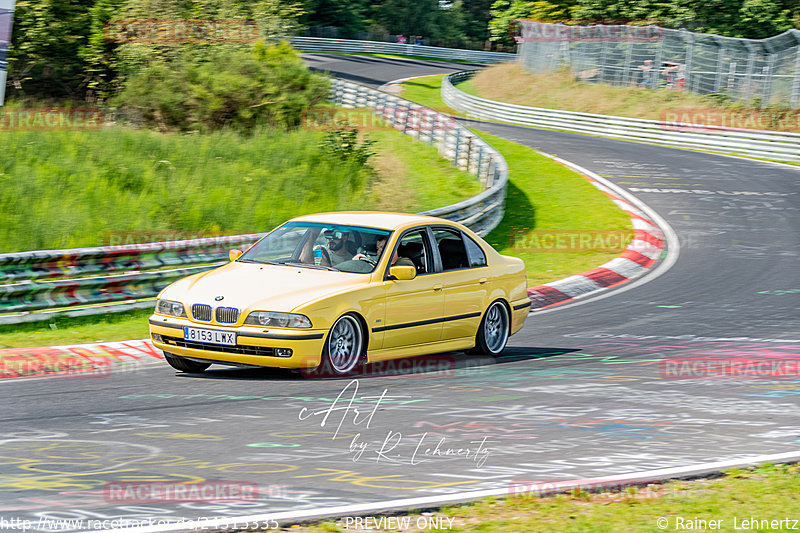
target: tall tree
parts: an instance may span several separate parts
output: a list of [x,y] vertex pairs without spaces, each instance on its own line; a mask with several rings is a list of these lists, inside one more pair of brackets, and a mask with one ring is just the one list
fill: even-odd
[[78,59],[79,51],[87,42],[91,23],[87,15],[95,0],[17,0],[8,63],[8,73],[11,86],[8,96],[38,95],[48,97],[80,97],[88,82],[88,78],[84,74],[84,64]]
[[339,28],[342,37],[349,38],[355,38],[358,32],[365,30],[367,26],[366,15],[367,9],[366,0],[304,0],[303,7],[306,13],[302,19],[303,24],[310,26],[331,26]]

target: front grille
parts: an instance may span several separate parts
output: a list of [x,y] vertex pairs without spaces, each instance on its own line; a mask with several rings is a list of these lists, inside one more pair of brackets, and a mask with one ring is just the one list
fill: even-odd
[[216,321],[219,323],[224,323],[228,324],[235,323],[238,319],[239,310],[235,308],[225,307],[218,307],[216,310]]
[[248,346],[242,345],[233,346],[212,344],[192,341],[188,341],[182,338],[160,335],[164,343],[180,347],[196,349],[212,352],[219,352],[241,354],[246,355],[269,356],[275,356],[273,348],[269,347]]
[[211,321],[212,314],[210,305],[202,304],[195,304],[191,307],[193,319],[201,321]]

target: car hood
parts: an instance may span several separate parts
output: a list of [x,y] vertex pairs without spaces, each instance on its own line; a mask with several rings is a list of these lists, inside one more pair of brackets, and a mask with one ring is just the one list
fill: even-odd
[[187,304],[203,303],[215,306],[235,307],[241,310],[291,311],[299,306],[329,295],[368,285],[371,276],[367,274],[355,274],[308,268],[236,262],[232,262],[222,267],[186,278],[177,282],[164,291],[160,298],[182,301]]

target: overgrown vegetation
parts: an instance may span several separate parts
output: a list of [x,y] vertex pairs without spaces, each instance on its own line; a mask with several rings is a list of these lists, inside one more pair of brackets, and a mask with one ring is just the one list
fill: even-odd
[[172,60],[156,59],[131,75],[121,93],[113,102],[130,111],[138,112],[148,126],[163,130],[206,131],[229,127],[242,132],[250,131],[257,126],[274,126],[287,128],[299,125],[304,110],[326,99],[329,86],[325,79],[310,72],[296,52],[285,42],[267,46],[257,42],[253,51],[215,47],[205,50],[189,47]]
[[15,157],[0,157],[0,212],[0,252],[104,245],[113,243],[112,234],[138,231],[138,242],[164,239],[164,235],[179,232],[184,235],[249,233],[268,230],[294,216],[317,211],[373,208],[420,211],[463,200],[480,190],[476,180],[439,157],[436,149],[393,130],[374,131],[359,139],[353,129],[325,131],[258,129],[247,137],[228,130],[204,134],[169,134],[109,126],[96,131],[0,132],[0,144]]

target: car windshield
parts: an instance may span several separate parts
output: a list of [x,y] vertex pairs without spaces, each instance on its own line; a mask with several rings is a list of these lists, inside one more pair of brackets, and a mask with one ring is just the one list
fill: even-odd
[[304,222],[288,222],[271,232],[241,256],[237,261],[254,263],[286,265],[296,267],[321,269],[355,273],[369,273],[374,270],[382,254],[385,243],[392,231],[382,229],[358,226]]

